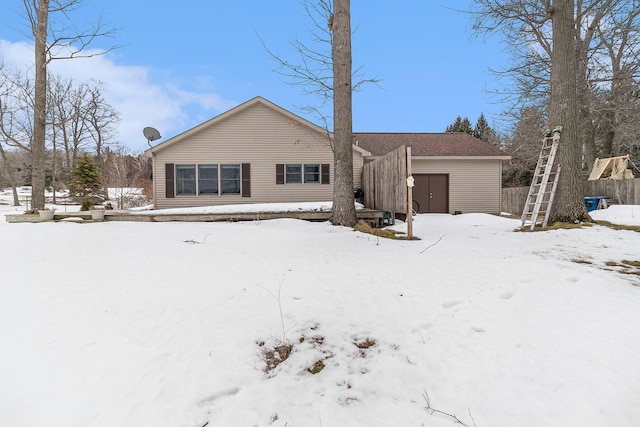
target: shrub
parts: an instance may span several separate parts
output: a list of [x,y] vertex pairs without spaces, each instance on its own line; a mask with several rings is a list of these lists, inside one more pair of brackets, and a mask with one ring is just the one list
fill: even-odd
[[85,211],[92,210],[94,207],[94,205],[90,199],[86,198],[87,199],[83,199],[80,211]]
[[104,201],[102,181],[99,171],[92,157],[85,153],[78,161],[77,165],[73,169],[71,175],[71,180],[69,186],[69,193],[73,201],[82,203],[82,210],[89,210],[94,205]]

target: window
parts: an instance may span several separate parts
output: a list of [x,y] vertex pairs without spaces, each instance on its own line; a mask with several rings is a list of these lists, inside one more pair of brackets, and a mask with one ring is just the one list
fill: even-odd
[[320,183],[320,164],[308,164],[310,165],[304,164],[304,183]]
[[276,184],[305,183],[311,183],[330,184],[330,164],[276,164]]
[[196,195],[196,170],[195,165],[176,165],[176,195]]
[[298,164],[288,164],[285,166],[286,174],[286,183],[302,183],[302,165]]
[[241,184],[240,164],[228,164],[226,165],[220,165],[221,194],[240,194]]
[[230,164],[176,165],[167,163],[165,168],[166,186],[166,197],[171,198],[177,195],[188,196],[192,195],[211,196],[226,194],[235,194],[251,198],[250,163]]
[[212,194],[217,195],[219,190],[218,189],[218,165],[198,165],[198,194]]

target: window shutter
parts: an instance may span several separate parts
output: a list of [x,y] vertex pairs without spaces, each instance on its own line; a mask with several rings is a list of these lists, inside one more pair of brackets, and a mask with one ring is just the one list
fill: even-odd
[[276,184],[284,184],[285,180],[285,175],[284,171],[285,169],[284,164],[276,164]]
[[242,193],[242,197],[251,197],[251,186],[250,167],[250,163],[242,163],[241,168],[242,190],[241,188]]
[[328,164],[322,164],[321,167],[321,184],[329,184],[330,182],[330,165]]
[[165,182],[166,198],[175,198],[175,190],[174,177],[175,171],[173,163],[166,163],[165,166]]

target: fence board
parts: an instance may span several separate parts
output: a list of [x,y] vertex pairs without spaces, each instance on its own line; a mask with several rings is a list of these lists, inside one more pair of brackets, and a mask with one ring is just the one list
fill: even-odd
[[407,154],[406,145],[402,146],[382,157],[364,165],[362,182],[363,186],[363,202],[368,208],[396,213],[407,214],[406,202],[407,198],[406,178],[407,164]]
[[520,215],[523,212],[526,199],[529,191],[529,187],[513,187],[509,188],[503,188],[502,191],[501,211],[503,212]]
[[[616,203],[632,205],[640,205],[640,178],[624,180],[612,180],[608,179],[589,181],[584,182],[583,196],[591,196],[608,196],[612,202]],[[519,215],[522,213],[528,192],[529,187],[516,187],[512,188],[503,188],[502,193],[502,211]]]

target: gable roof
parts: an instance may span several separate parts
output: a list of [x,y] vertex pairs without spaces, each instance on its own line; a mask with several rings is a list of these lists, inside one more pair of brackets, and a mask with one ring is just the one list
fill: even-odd
[[185,139],[192,135],[217,124],[231,117],[236,115],[257,104],[261,104],[270,108],[276,111],[290,119],[321,133],[326,134],[326,130],[301,117],[296,115],[285,109],[269,101],[262,97],[258,96],[208,120],[173,137],[145,151],[145,155],[153,154]]
[[373,156],[383,156],[404,144],[411,149],[412,157],[501,157],[505,159],[511,158],[496,147],[466,133],[461,132],[439,133],[367,133],[353,132],[353,143],[372,153]]
[[[353,132],[353,149],[366,157],[372,157],[382,156],[394,150],[404,144],[412,149],[412,157],[490,157],[503,160],[507,160],[511,158],[496,147],[470,135],[462,132],[444,133],[367,133]],[[199,132],[238,114],[255,105],[260,104],[268,107],[290,119],[295,121],[319,133],[326,134],[327,130],[281,107],[262,97],[258,96],[175,136],[145,151],[145,155],[152,155],[186,139]],[[330,137],[334,137],[331,132]]]

